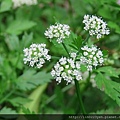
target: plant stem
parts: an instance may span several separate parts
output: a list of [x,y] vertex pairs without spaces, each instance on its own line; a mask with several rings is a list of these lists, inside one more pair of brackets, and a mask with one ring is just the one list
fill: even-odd
[[83,40],[83,45],[87,42],[90,37],[89,33],[88,35],[84,41]]
[[65,44],[62,42],[62,44],[68,55],[70,57],[69,51],[68,50]]
[[[89,33],[88,35],[84,41],[83,41],[82,45],[83,45],[87,42],[90,37]],[[80,47],[77,53],[78,56],[79,54],[81,49]]]
[[77,94],[79,101],[79,105],[80,103],[81,109],[83,114],[87,114],[86,113],[83,103],[82,98],[80,92],[79,84],[77,80],[73,80],[75,81],[75,85]]
[[0,99],[0,104],[2,104],[6,99],[7,101],[7,97],[8,98],[14,93],[16,89],[11,90],[1,101]]
[[60,59],[60,58],[55,56],[51,56],[52,59]]
[[[74,80],[76,89],[76,91],[79,103],[82,110],[82,113],[85,114],[86,114],[86,113],[83,103],[80,93],[80,91],[79,84],[77,80]],[[70,55],[68,50],[65,44],[63,42],[62,44],[64,48],[68,54],[69,58],[70,56]]]

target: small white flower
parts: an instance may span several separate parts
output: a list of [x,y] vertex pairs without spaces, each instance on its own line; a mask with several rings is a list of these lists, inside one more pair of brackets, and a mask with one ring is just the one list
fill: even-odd
[[91,58],[93,58],[93,55],[91,54],[88,56]]
[[46,44],[32,44],[32,46],[31,44],[29,48],[26,48],[23,50],[24,54],[24,59],[23,57],[24,64],[29,64],[29,66],[34,67],[41,68],[45,62],[46,61],[51,59],[51,57],[52,56],[48,55],[48,49],[44,48],[46,47]]
[[97,39],[100,39],[102,36],[107,35],[111,32],[110,31],[107,27],[107,25],[102,19],[97,17],[98,16],[91,15],[93,16],[87,15],[85,15],[84,18],[83,23],[85,24],[84,29],[87,31],[89,31],[89,33],[92,37],[93,35],[97,36]]
[[76,80],[82,80],[82,76],[81,75],[77,75],[76,78]]
[[69,26],[65,24],[55,23],[55,25],[51,25],[45,32],[44,34],[47,38],[52,39],[52,38],[56,38],[56,40],[58,43],[62,43],[65,38],[69,37],[70,33],[70,27]]
[[93,64],[93,66],[96,66],[94,67],[98,66],[98,61],[94,61]]
[[67,63],[66,58],[64,57],[62,57],[59,62],[60,62],[61,65],[63,65]]
[[55,70],[52,70],[51,73],[52,76],[56,75],[55,74]]
[[76,53],[72,53],[69,55],[73,58],[76,58],[77,53],[76,55]]
[[57,77],[56,80],[59,84],[60,83],[62,78],[61,77]]
[[92,71],[92,66],[90,65],[87,66],[88,71]]
[[86,56],[88,55],[88,52],[85,52],[83,53],[85,57]]
[[65,68],[68,69],[69,67],[69,65],[66,65]]
[[60,75],[64,78],[66,78],[67,74],[66,76],[66,72],[64,72]]
[[61,67],[60,66],[59,71],[63,71],[64,69],[65,68]]
[[37,4],[37,0],[12,0],[13,4],[13,8],[16,8],[21,6],[24,5],[30,6],[31,5],[36,5]]
[[104,61],[104,59],[102,58],[101,59],[100,57],[99,62],[101,65]]
[[77,69],[73,70],[73,75],[77,76],[78,75],[78,71],[76,70]]
[[103,36],[101,34],[97,34],[97,39],[99,39]]
[[70,74],[72,73],[72,70],[69,70],[67,71],[69,75]]

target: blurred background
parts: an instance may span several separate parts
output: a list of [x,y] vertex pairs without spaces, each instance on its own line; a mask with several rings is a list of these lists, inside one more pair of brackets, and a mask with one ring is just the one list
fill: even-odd
[[[75,93],[75,88],[72,84],[67,86],[63,83],[58,85],[56,83],[52,78],[50,74],[51,69],[58,59],[53,60],[45,65],[40,69],[35,69],[23,64],[23,49],[30,46],[30,44],[35,43],[46,43],[51,55],[60,57],[61,56],[66,55],[66,53],[60,44],[55,46],[49,40],[45,38],[44,33],[48,27],[56,22],[59,22],[63,24],[68,24],[73,32],[85,39],[87,36],[86,32],[83,29],[84,26],[82,22],[85,14],[94,15],[101,17],[107,23],[110,30],[110,34],[99,40],[94,43],[98,45],[101,49],[108,50],[109,55],[108,60],[106,64],[114,67],[120,70],[120,6],[120,0],[56,0],[38,0],[38,3],[35,5],[29,5],[31,6],[23,5],[14,9],[12,0],[0,0],[1,5],[0,10],[0,113],[26,113],[24,114],[43,113],[57,114],[61,113],[66,114],[71,114],[80,113],[81,111],[78,106],[77,97]],[[116,102],[114,101],[107,95],[96,87],[92,81],[87,87],[81,81],[81,91],[84,103],[87,113],[120,113],[120,109]],[[120,79],[112,77],[112,80],[120,83]],[[94,41],[94,37],[92,40]]]

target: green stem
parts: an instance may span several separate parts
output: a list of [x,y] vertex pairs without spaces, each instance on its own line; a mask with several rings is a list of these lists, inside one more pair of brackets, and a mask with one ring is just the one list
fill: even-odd
[[[90,37],[89,33],[88,35],[84,41],[83,41],[82,45],[83,45],[87,42]],[[79,54],[81,49],[80,47],[77,53],[78,56]]]
[[72,24],[73,22],[73,10],[71,0],[68,0],[68,3],[69,7],[68,12],[71,14],[69,14],[71,18],[70,19]]
[[51,56],[52,59],[60,59],[60,58],[55,56]]
[[83,40],[83,45],[87,42],[90,37],[89,33],[88,35],[84,41]]
[[16,89],[11,90],[1,101],[0,99],[0,104],[1,104],[6,100],[14,93]]
[[79,84],[77,80],[73,80],[75,81],[75,85],[77,94],[79,101],[79,105],[80,103],[81,109],[83,114],[87,114],[86,113],[83,103],[82,98],[80,92]]
[[65,44],[62,42],[62,44],[68,55],[70,57],[69,51],[68,50]]
[[[83,103],[82,98],[80,94],[80,90],[78,81],[77,80],[73,80],[75,81],[75,85],[78,99],[80,106],[82,110],[82,113],[85,114],[86,114],[86,113]],[[64,48],[68,54],[69,58],[70,56],[69,52],[65,44],[63,42],[62,44]]]
[[86,81],[87,81],[88,85],[89,84],[91,75],[92,74],[89,70],[89,75]]

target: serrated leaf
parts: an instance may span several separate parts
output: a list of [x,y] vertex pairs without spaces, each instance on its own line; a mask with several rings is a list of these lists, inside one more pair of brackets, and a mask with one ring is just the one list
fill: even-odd
[[0,13],[10,10],[10,9],[12,5],[12,0],[3,0],[0,6]]
[[6,32],[10,34],[16,34],[16,35],[20,34],[24,31],[29,29],[36,25],[36,23],[32,21],[24,20],[16,20],[12,22],[7,29]]
[[9,49],[9,50],[13,51],[14,50],[18,50],[19,48],[19,38],[15,35],[9,35],[11,36],[6,36],[6,37],[5,41]]
[[23,106],[21,108],[22,113],[27,114],[35,114],[35,112],[31,111],[27,108]]
[[77,47],[77,49],[81,49],[80,48],[82,45],[83,40],[82,40],[81,36],[77,36],[79,37],[73,39],[73,43],[71,43]]
[[25,33],[22,37],[21,45],[21,49],[25,49],[24,48],[29,46],[32,42],[33,38],[33,33],[27,34],[25,31]]
[[24,75],[22,75],[18,78],[16,83],[19,89],[26,91],[26,90],[30,90],[36,88],[36,86],[50,82],[50,81],[52,77],[50,74],[51,73],[47,73],[43,71],[44,72],[38,72],[37,74],[35,70],[29,70],[27,71],[26,71],[22,74]]
[[13,106],[18,107],[21,105],[26,104],[26,103],[32,101],[30,99],[21,97],[17,97],[13,98],[6,100],[9,101]]
[[120,107],[120,83],[115,82],[106,78],[103,74],[99,73],[98,73],[95,78],[97,86],[100,90],[102,90],[110,97],[117,102],[117,103]]
[[0,114],[16,114],[16,111],[11,109],[11,108],[4,107],[4,109],[3,107],[0,111]]
[[118,76],[120,73],[120,72],[119,72],[114,68],[110,66],[105,66],[103,67],[99,67],[101,68],[97,69],[97,71],[102,72],[103,72],[108,75],[110,76],[117,77],[118,77]]
[[[119,114],[119,112],[120,108],[115,108],[113,109],[114,108],[110,108],[108,109],[96,110],[98,111],[91,113],[94,114]],[[115,110],[117,109],[117,111]]]

